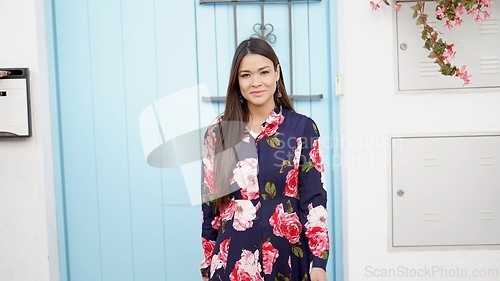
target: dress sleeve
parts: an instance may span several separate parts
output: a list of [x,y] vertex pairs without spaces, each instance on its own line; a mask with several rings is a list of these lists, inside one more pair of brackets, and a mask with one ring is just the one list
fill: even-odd
[[202,229],[201,233],[202,247],[204,256],[201,265],[201,273],[202,277],[209,278],[210,272],[210,266],[217,237],[220,226],[220,216],[217,216],[213,208],[213,202],[207,199],[209,194],[213,193],[214,188],[213,185],[213,170],[215,142],[215,133],[208,130],[205,136],[203,144],[203,158],[201,184],[202,193]]
[[320,147],[320,135],[317,127],[315,123],[312,119],[308,118],[302,139],[301,157],[299,175],[299,185],[298,189],[299,193],[300,210],[301,214],[300,218],[304,228],[309,248],[312,254],[312,267],[326,268],[329,252],[329,239],[327,225],[327,214],[326,210],[327,198],[327,193],[324,187],[324,167],[321,156]]

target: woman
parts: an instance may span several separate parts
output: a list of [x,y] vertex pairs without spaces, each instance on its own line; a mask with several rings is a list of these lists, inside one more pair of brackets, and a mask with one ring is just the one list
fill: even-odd
[[327,263],[329,247],[326,214],[326,193],[323,180],[324,169],[319,151],[319,133],[314,121],[307,117],[294,112],[292,104],[288,98],[279,61],[271,46],[263,40],[252,38],[242,42],[237,48],[233,59],[226,99],[226,107],[224,113],[207,131],[204,142],[203,179],[203,205],[202,240],[204,259],[201,266],[203,280],[243,281],[260,280],[326,281],[325,267]]

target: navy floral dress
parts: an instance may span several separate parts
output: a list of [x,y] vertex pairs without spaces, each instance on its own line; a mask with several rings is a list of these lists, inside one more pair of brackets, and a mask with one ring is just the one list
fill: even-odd
[[[230,195],[231,200],[215,212],[211,201],[202,204],[202,245],[204,253],[204,259],[201,264],[202,277],[211,280],[234,281],[238,280],[295,281],[310,280],[309,273],[311,267],[326,268],[329,250],[329,238],[327,229],[326,196],[324,181],[324,167],[321,158],[319,132],[313,120],[305,116],[286,109],[277,108],[270,113],[261,133],[255,138],[246,130],[238,151],[230,184],[234,191]],[[214,192],[213,173],[213,157],[206,157],[203,161],[203,192]],[[213,152],[215,148],[216,134],[214,125],[208,129],[204,142],[205,151]]]

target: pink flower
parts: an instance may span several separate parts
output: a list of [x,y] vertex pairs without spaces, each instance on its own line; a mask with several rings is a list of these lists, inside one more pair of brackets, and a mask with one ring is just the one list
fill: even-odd
[[471,16],[473,18],[475,17],[476,13],[476,8],[473,8],[466,13]]
[[247,200],[236,200],[237,204],[234,216],[233,228],[237,231],[244,231],[249,228],[253,226],[253,221],[256,217],[256,213],[257,209],[256,208],[251,201]]
[[278,128],[282,123],[284,121],[284,117],[281,112],[277,113],[273,110],[269,116],[267,118],[265,123],[265,127],[263,128],[262,133],[267,136],[270,137],[274,136]]
[[452,29],[453,27],[453,25],[450,20],[447,19],[445,23],[445,27],[449,28],[447,29]]
[[308,239],[308,245],[310,249],[313,254],[314,255],[318,257],[322,257],[324,252],[328,250],[329,250],[329,237],[327,231],[323,228],[318,226],[314,226],[306,230],[305,234]]
[[376,5],[373,1],[370,1],[370,6],[371,4],[372,11],[378,10],[380,7],[381,6],[377,3]]
[[318,226],[325,229],[326,232],[327,226],[327,213],[325,207],[321,205],[319,205],[313,208],[311,202],[308,206],[308,208],[309,212],[307,216],[307,221],[305,225],[306,230],[315,226]]
[[205,268],[209,266],[211,263],[212,259],[213,251],[215,247],[215,241],[209,240],[202,237],[202,246],[204,253],[204,259],[201,264],[201,268]]
[[278,250],[274,248],[272,244],[268,241],[262,245],[263,269],[263,270],[265,274],[271,274],[273,266],[277,259],[279,255],[279,254]]
[[482,19],[480,15],[478,15],[480,14],[476,15],[475,20],[475,22],[479,23],[482,22]]
[[314,166],[318,172],[324,172],[324,168],[320,151],[320,139],[318,138],[313,141],[313,146],[309,154],[309,155]]
[[490,7],[492,2],[491,0],[481,0],[480,3],[481,5],[486,7]]
[[259,260],[259,252],[257,249],[254,254],[250,251],[243,249],[241,256],[241,259],[236,262],[235,266],[230,275],[230,281],[264,281],[264,280],[260,273],[262,271]]
[[486,20],[491,18],[491,14],[487,11],[483,11],[484,19]]
[[463,20],[458,16],[456,16],[455,19],[455,23],[457,26],[461,26],[463,22]]
[[442,57],[445,62],[449,62],[453,59],[454,59],[456,53],[453,49],[454,44],[449,44],[448,46],[447,44],[445,51],[442,56]]
[[218,255],[219,260],[222,262],[224,267],[226,266],[230,242],[230,238],[226,238],[228,239],[223,240],[220,245],[220,249]]
[[230,201],[222,206],[221,206],[220,210],[221,216],[220,214],[221,220],[227,221],[232,219],[234,215],[236,208],[236,202],[233,200]]
[[401,10],[402,6],[402,4],[400,3],[396,3],[394,7],[395,11],[398,12]]
[[445,16],[446,9],[445,7],[441,7],[437,9],[435,13],[437,14],[435,15],[439,18],[437,19],[443,19]]
[[236,167],[233,171],[233,180],[237,182],[238,185],[241,189],[242,198],[250,200],[259,198],[259,188],[257,176],[258,162],[256,158],[247,158],[236,163]]
[[296,139],[296,147],[294,151],[294,156],[293,160],[294,168],[298,168],[300,163],[301,152],[302,148],[302,140],[300,137]]
[[456,76],[463,80],[464,82],[463,86],[470,84],[470,79],[471,75],[468,75],[468,73],[466,69],[466,67],[465,65],[456,71]]
[[459,4],[456,8],[455,12],[455,16],[457,17],[463,14],[464,12],[464,6],[461,4]]
[[211,223],[213,229],[218,230],[220,229],[221,223],[221,216],[215,216],[212,222]]
[[273,233],[278,236],[284,237],[292,244],[298,243],[300,236],[301,231],[302,233],[302,226],[298,216],[295,212],[291,213],[285,213],[283,210],[283,205],[279,203],[276,207],[275,211],[269,220],[271,226],[273,226]]
[[215,194],[214,182],[214,178],[213,171],[210,169],[209,169],[207,165],[204,165],[204,183],[206,188],[208,188],[210,194]]
[[288,171],[286,178],[286,182],[284,194],[286,196],[297,198],[298,192],[298,175],[299,173],[298,168],[294,168]]

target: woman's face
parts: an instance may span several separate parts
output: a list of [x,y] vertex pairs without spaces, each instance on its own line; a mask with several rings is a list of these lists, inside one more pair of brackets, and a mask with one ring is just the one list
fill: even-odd
[[274,102],[273,98],[276,88],[276,83],[279,79],[279,65],[274,70],[273,62],[264,56],[257,54],[248,54],[243,57],[238,70],[238,78],[240,90],[242,95],[247,101],[249,107],[268,107],[270,111],[274,107]]

